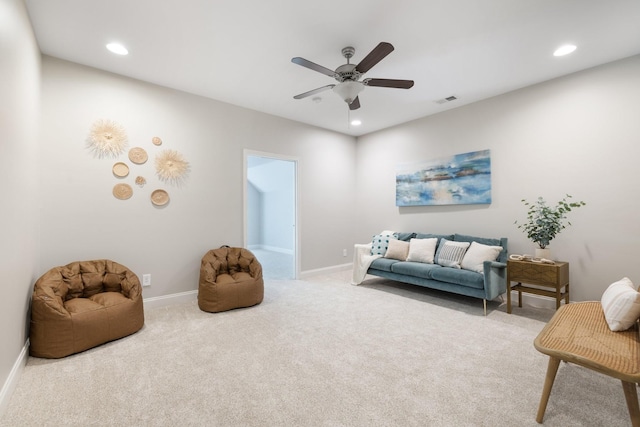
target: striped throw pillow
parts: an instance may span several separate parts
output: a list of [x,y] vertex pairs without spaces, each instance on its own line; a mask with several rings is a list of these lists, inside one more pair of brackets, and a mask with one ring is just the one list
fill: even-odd
[[460,265],[470,244],[469,242],[455,242],[442,238],[438,247],[435,258],[436,264],[446,267],[451,267],[461,269]]
[[640,294],[637,290],[637,287],[626,276],[624,278],[611,284],[602,295],[601,302],[605,317],[611,331],[622,331],[630,328],[640,316]]

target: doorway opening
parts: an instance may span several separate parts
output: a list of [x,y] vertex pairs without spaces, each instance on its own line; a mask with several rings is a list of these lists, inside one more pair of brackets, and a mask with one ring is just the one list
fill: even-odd
[[245,198],[244,245],[255,254],[263,267],[263,278],[268,279],[296,279],[298,274],[297,202],[297,159],[266,153],[253,152],[245,150],[245,161],[244,186]]

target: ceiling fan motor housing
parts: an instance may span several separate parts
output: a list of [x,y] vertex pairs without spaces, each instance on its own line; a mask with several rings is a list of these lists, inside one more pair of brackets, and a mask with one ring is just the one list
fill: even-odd
[[362,74],[356,71],[356,65],[352,64],[345,64],[338,67],[335,71],[336,75],[335,77],[337,81],[342,82],[349,80],[358,81]]

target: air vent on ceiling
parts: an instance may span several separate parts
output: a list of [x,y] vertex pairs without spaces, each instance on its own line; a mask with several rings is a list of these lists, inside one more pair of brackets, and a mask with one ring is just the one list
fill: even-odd
[[442,104],[456,100],[457,100],[457,97],[453,95],[451,96],[434,101],[434,102],[438,104]]

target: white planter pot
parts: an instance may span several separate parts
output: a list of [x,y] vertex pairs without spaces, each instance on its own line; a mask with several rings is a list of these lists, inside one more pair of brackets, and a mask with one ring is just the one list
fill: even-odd
[[536,248],[535,251],[535,257],[538,258],[542,258],[546,259],[551,260],[551,252],[549,248],[542,249],[540,248]]

